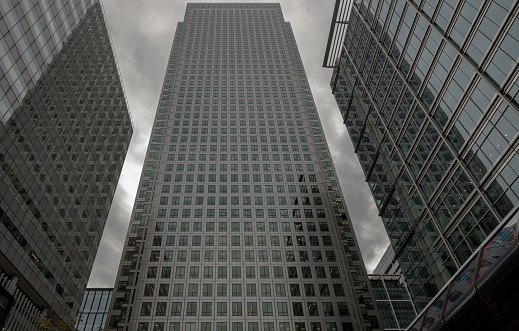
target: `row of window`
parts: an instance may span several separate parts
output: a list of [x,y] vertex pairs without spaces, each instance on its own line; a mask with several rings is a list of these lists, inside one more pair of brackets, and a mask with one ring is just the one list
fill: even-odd
[[[195,164],[177,164],[177,173],[174,178],[171,174],[165,174],[163,178],[163,182],[171,182],[173,178],[177,182],[181,182],[184,178],[184,174],[178,174],[179,171],[195,172]],[[285,174],[286,181],[289,182],[306,182],[306,175],[310,182],[317,182],[317,177],[313,174],[300,174],[296,177],[292,174]],[[272,167],[277,172],[282,171],[281,164],[263,164],[263,171],[271,171]],[[242,172],[249,171],[243,169],[250,169],[251,165],[254,172],[260,171],[259,164],[240,164]],[[238,171],[238,164],[220,164],[219,169],[227,170],[229,165],[232,172]],[[160,163],[156,161],[147,161],[145,165],[146,169],[158,169]],[[174,171],[174,164],[167,163],[165,167],[165,172],[170,172]],[[283,174],[277,174],[273,176],[276,182],[284,182]],[[272,182],[273,178],[271,174],[263,174],[264,181]],[[302,164],[295,164],[295,172],[304,172]],[[250,193],[250,185],[242,185],[242,193]],[[265,185],[265,193],[274,193],[272,185]],[[199,164],[197,168],[200,172],[207,171],[206,164]],[[283,185],[276,186],[277,193],[284,193],[285,189]],[[285,165],[284,172],[293,172],[294,168],[290,165]],[[209,164],[209,172],[216,172],[216,164]],[[306,171],[312,173],[313,171],[313,164],[306,164]],[[262,193],[261,185],[254,185],[255,193]],[[231,193],[239,193],[239,186],[231,186]],[[288,193],[297,193],[294,186],[288,185]],[[238,181],[238,174],[230,174],[231,181]],[[196,154],[189,154],[189,161],[196,161]],[[318,186],[315,185],[311,187],[312,193],[318,193]],[[216,186],[208,185],[208,192],[215,191]],[[307,187],[300,186],[301,193],[308,193]],[[168,193],[169,185],[163,185],[163,193]],[[168,154],[168,161],[174,161],[174,154]],[[241,174],[242,182],[244,178],[250,178],[251,174]],[[212,178],[216,179],[217,174],[212,174],[208,173],[208,179]],[[221,154],[219,159],[227,161],[226,154]],[[252,154],[254,161],[259,160],[259,154]],[[196,188],[202,191],[196,193],[203,193],[204,185],[200,185]],[[216,161],[216,154],[210,154],[211,161]],[[249,156],[242,153],[242,160],[247,161]],[[228,175],[220,173],[218,177],[227,179]],[[185,154],[179,154],[179,159],[185,160]],[[193,178],[194,174],[186,174],[186,178]],[[221,185],[220,189],[227,190],[227,185]],[[261,174],[252,174],[253,179],[258,177]],[[205,160],[205,155],[199,155],[199,158]],[[146,170],[150,175],[155,173],[154,171]],[[263,154],[263,159],[268,159],[268,155]],[[191,184],[185,188],[193,190]],[[325,174],[331,177],[332,173],[326,172]],[[319,153],[320,157],[327,152]],[[233,158],[238,155],[231,155]],[[153,155],[149,155],[152,160]],[[197,174],[201,176],[206,174]],[[261,180],[260,176],[257,181]]]
[[[285,71],[282,70],[280,65],[275,72],[273,66],[269,66],[269,71],[267,72],[265,64],[262,67],[261,72],[257,69],[258,65],[252,72],[249,67],[245,72],[239,67],[238,71],[234,70],[234,65],[231,65],[231,70],[224,69],[223,66],[220,72],[219,65],[215,65],[213,70],[211,70],[211,66],[207,66],[206,70],[202,69],[198,69],[191,67],[191,70],[188,70],[189,66],[185,66],[181,74],[200,75],[229,75],[242,75],[244,74],[249,75],[253,74],[256,75],[263,74],[261,75],[287,74],[291,74],[291,72],[288,65],[285,65]],[[257,92],[261,92],[261,88],[256,86],[255,91]],[[228,90],[231,92],[235,92],[236,88],[233,87]],[[268,92],[269,92],[269,88],[264,86],[264,92]],[[295,88],[290,87],[288,91],[295,92]],[[262,98],[261,93],[257,93],[255,97]],[[280,97],[276,92],[272,97],[277,98]],[[227,87],[222,88],[222,92],[227,92]],[[265,93],[265,97],[270,98],[270,93]],[[205,98],[211,97],[207,92],[204,96]],[[250,99],[253,97],[252,93],[247,95]],[[196,97],[199,98],[203,95],[197,93]],[[218,92],[218,88],[214,87],[214,92]],[[291,97],[296,97],[295,93],[291,93]],[[272,91],[277,91],[277,88],[272,87]],[[193,97],[193,95],[188,93],[188,97]],[[218,97],[218,94],[213,94],[213,97]],[[252,87],[247,90],[252,92]],[[185,88],[180,90],[180,92],[185,91]],[[183,97],[183,94],[179,94],[179,97]],[[243,88],[238,90],[243,92]],[[235,97],[231,93],[230,97]],[[227,95],[222,95],[222,97],[227,97]],[[284,86],[282,91],[286,90]],[[244,97],[243,94],[239,97]]]
[[[310,256],[314,262],[324,262],[322,251],[316,250],[311,251],[311,256],[307,250],[298,250],[299,262],[310,262]],[[255,262],[255,251],[251,250],[246,250],[244,253],[244,262]],[[231,255],[230,261],[235,262],[242,262],[242,252],[237,250],[233,250],[230,255]],[[170,250],[164,250],[162,262],[173,262],[174,251]],[[264,250],[259,250],[257,253],[259,262],[268,262],[268,251]],[[271,251],[272,258],[272,262],[282,262],[281,255],[281,251],[277,250]],[[326,262],[336,262],[335,251],[325,251]],[[150,255],[150,262],[160,262],[160,251],[153,250]],[[286,262],[295,262],[295,251],[285,250]],[[221,250],[223,251],[218,251],[218,262],[228,262],[227,251]],[[162,238],[155,236],[153,240],[154,247],[160,242]],[[191,262],[196,262],[196,258],[200,261],[199,251],[195,251],[198,252],[198,256],[191,255]],[[130,237],[128,246],[135,246],[135,238]],[[192,245],[196,247],[201,245]]]
[[[174,120],[171,124],[176,127],[184,126],[185,127],[190,126],[194,127],[201,126],[210,126],[215,127],[220,125],[223,126],[237,126],[238,124],[243,127],[248,126],[252,127],[257,126],[263,127],[267,126],[272,127],[276,126],[281,127],[287,126],[288,127],[298,126],[300,127],[304,126],[303,121],[299,120],[295,121],[289,120],[285,121],[281,120],[276,121],[272,120],[264,121],[266,120],[250,120],[247,122],[244,120],[239,121],[232,120],[228,122],[224,120],[219,122],[215,120],[211,121],[204,120],[200,121],[196,120],[191,121],[187,120],[182,121],[178,120]],[[186,100],[186,104],[203,104],[201,100],[195,100],[194,103],[190,100]],[[245,100],[239,100],[238,103],[234,100],[230,100],[230,104],[245,104]],[[249,99],[246,104],[254,104],[253,100]],[[204,104],[210,104],[210,99],[204,100]],[[273,104],[280,104],[279,100],[274,100]],[[218,101],[213,99],[212,103],[217,105]],[[271,100],[265,100],[265,104],[270,104]],[[183,99],[178,99],[178,103],[182,104]],[[226,104],[227,100],[221,100],[222,104]],[[288,100],[284,100],[282,104],[288,104]],[[257,99],[257,103],[261,103],[261,100]]]
[[[232,279],[242,279],[242,268],[241,266],[234,266],[230,267],[224,266],[215,267],[211,266],[203,266],[203,278],[209,279],[216,278],[226,279],[230,268]],[[243,269],[245,272],[245,279],[256,279],[256,270],[259,269],[259,278],[264,279],[270,278],[270,268],[267,266],[245,266]],[[302,279],[310,279],[314,278],[312,274],[312,268],[304,266],[300,267],[301,272],[298,275],[298,267],[286,266],[288,279],[297,279],[300,274]],[[161,269],[160,279],[170,279],[172,275],[172,267],[164,265]],[[326,267],[314,267],[315,273],[315,278],[319,279],[323,279],[327,278]],[[177,266],[175,270],[175,278],[180,279],[185,279],[186,275],[186,267],[182,266]],[[284,279],[283,267],[272,266],[274,279]],[[147,277],[152,279],[157,277],[158,270],[158,266],[149,266],[147,272]],[[329,278],[340,278],[339,268],[335,266],[333,267],[328,267],[329,273]],[[129,271],[128,266],[124,266],[121,276],[125,276]],[[193,275],[197,275],[200,270],[198,267],[192,267]],[[187,258],[187,252],[185,252],[182,262],[185,262]],[[183,284],[175,284],[179,286],[183,289]],[[214,273],[215,269],[217,272],[216,276]]]
[[[303,214],[305,218],[314,218],[314,213],[312,209],[304,209],[303,212],[299,209],[294,209],[290,210],[286,209],[267,209],[265,214],[265,209],[255,209],[253,213],[252,209],[242,209],[242,216],[240,216],[240,209],[231,209],[229,214],[231,218],[251,218],[254,216],[256,218],[289,218],[289,214],[293,218],[301,218]],[[215,209],[194,209],[192,214],[192,209],[182,209],[181,214],[178,209],[170,209],[168,214],[168,209],[158,209],[157,214],[157,218],[161,219],[166,218],[210,218],[215,218],[216,214]],[[323,209],[316,209],[316,214],[317,218],[327,218]],[[219,217],[224,218],[228,218],[227,209],[219,209]]]
[[[207,206],[216,204],[216,197],[208,197],[199,196],[195,197],[184,197],[182,205],[186,206],[189,205],[194,205]],[[275,201],[275,197],[253,197],[242,197],[241,200],[243,205],[251,205],[253,200],[256,206],[264,205],[264,201],[266,205],[276,205]],[[310,205],[310,197],[288,197],[289,200],[285,197],[277,197],[278,205],[286,206],[290,200],[290,205],[297,205],[301,203],[303,205]],[[159,205],[164,206],[169,204],[174,205],[180,205],[181,197],[171,197],[171,199],[165,196],[160,198]],[[229,200],[231,205],[240,205],[240,197],[219,197],[218,199],[219,205],[227,205]],[[322,197],[314,197],[313,199],[315,205],[322,205]]]
[[[307,163],[304,168],[302,164],[286,164],[270,163],[265,163],[271,161],[278,162],[282,161],[287,162],[296,161],[294,162],[308,161],[312,161],[311,154],[303,154],[303,158],[298,154],[261,154],[262,164],[248,163],[219,163],[217,168],[215,164],[209,164],[201,163],[197,165],[191,164],[179,163],[185,161],[215,161],[228,162],[228,154],[187,154],[166,154],[163,161],[173,161],[177,158],[176,172],[194,172],[195,170],[199,172],[214,172],[218,171],[223,172],[239,172],[251,172],[249,171],[257,172],[261,171],[266,172],[305,172],[314,173],[314,163]],[[237,154],[230,154],[230,161],[253,162],[260,161],[260,154],[240,154],[240,159]],[[158,169],[160,164],[156,161],[147,161],[145,167],[149,169]],[[274,176],[276,182],[284,182],[282,173]],[[166,164],[165,171],[169,172],[174,170],[173,164]],[[157,160],[160,155],[155,156],[151,151],[148,159]],[[171,174],[164,177],[164,182],[170,182],[172,178]],[[318,149],[326,152],[326,145],[317,145]],[[294,182],[293,175],[288,174],[292,177],[286,177],[287,181]],[[152,150],[160,150],[162,145],[155,145]],[[316,177],[312,174],[309,179],[314,179],[309,181],[315,182]],[[303,150],[309,150],[307,145],[303,145]],[[272,174],[266,174],[270,176],[268,180],[272,182]],[[319,157],[322,158],[322,153],[318,153]],[[252,149],[258,148],[253,145]],[[220,150],[225,150],[221,146]]]
[[[261,297],[269,297],[273,296],[280,297],[287,297],[287,292],[285,284],[244,284],[201,284],[202,293],[199,293],[199,284],[188,284],[187,293],[187,297],[196,297],[200,295],[204,297],[211,297],[214,295],[221,297],[227,297],[230,289],[229,296],[236,297],[242,297],[244,294],[248,297],[255,297],[259,295],[257,289],[259,286]],[[335,296],[345,296],[344,288],[342,284],[290,284],[288,289],[290,297],[299,297],[303,295],[306,297],[314,297],[318,295],[324,297],[331,297],[330,288],[333,288]],[[145,284],[143,295],[147,297],[152,297],[156,295],[160,297],[165,297],[172,295],[176,297],[183,296],[184,284]],[[216,295],[213,291],[213,288],[216,288]],[[169,292],[172,287],[172,293]]]
[[[263,302],[259,305],[255,302],[249,302],[245,303],[239,302],[233,302],[229,304],[226,302],[220,302],[216,303],[216,308],[212,302],[202,302],[200,306],[198,302],[186,302],[184,310],[182,302],[169,302],[170,311],[167,310],[168,302],[158,302],[154,304],[151,302],[143,302],[141,306],[140,316],[152,316],[152,306],[156,306],[154,316],[190,316],[208,316],[213,316],[213,314],[217,316],[258,316],[258,306],[261,306],[261,316],[274,316],[274,307],[276,307],[277,316],[289,316],[288,303],[283,302],[279,302],[275,305],[271,302]],[[306,302],[306,313],[305,315],[302,302],[292,302],[292,316],[335,316],[334,305],[332,302],[323,302],[321,306],[316,302]],[[337,310],[338,316],[350,316],[346,302],[337,302]],[[217,309],[213,313],[213,308]],[[321,313],[319,307],[322,307]],[[245,312],[242,311],[245,307]]]
[[[263,232],[267,231],[266,224],[265,222],[256,222],[255,230],[252,222],[230,222],[230,232],[240,232],[243,224],[243,231],[248,232],[256,231],[259,232]],[[202,222],[181,222],[178,230],[181,232],[189,232],[190,230],[194,232],[202,232]],[[177,231],[177,222],[155,222],[155,232],[160,232],[164,231],[173,232]],[[218,232],[228,232],[228,222],[205,222],[205,232],[215,232],[215,225],[218,225]],[[317,227],[315,222],[306,222],[306,231],[310,232],[314,232],[318,230],[325,232],[329,232],[329,226],[327,222],[319,222]],[[268,231],[273,232],[279,232],[279,222],[268,222]],[[281,222],[281,231],[286,232],[292,231],[292,227],[290,222]],[[293,225],[294,231],[299,232],[304,232],[305,230],[302,222],[294,222]]]
[[[216,331],[230,331],[227,322],[219,322],[213,324],[210,322],[201,322],[199,327],[197,329],[197,323],[193,322],[186,322],[183,331],[212,331],[214,324],[216,325]],[[244,331],[244,323],[247,327],[246,331],[260,331],[259,326],[262,323],[254,322],[234,322],[229,323],[232,331]],[[137,331],[164,331],[168,324],[164,322],[154,322],[150,325],[154,326],[151,330],[149,322],[138,322]],[[290,322],[279,322],[277,329],[274,322],[264,322],[262,331],[291,331]],[[292,330],[297,331],[307,331],[306,324],[305,322],[295,322]],[[324,331],[321,327],[321,322],[309,322],[310,331]],[[168,331],[181,331],[181,322],[170,322]],[[335,322],[325,322],[326,331],[338,331],[337,326]],[[342,323],[343,331],[349,331],[353,330],[351,323]]]
[[[217,145],[205,145],[199,145],[200,152],[210,151],[214,152],[218,151],[223,152],[231,151],[232,152],[245,152],[249,151],[256,152],[260,151],[265,152],[269,152],[269,145],[246,144],[236,145],[226,145],[227,141],[227,137],[221,135],[220,140],[221,144]],[[197,136],[184,137],[172,136],[170,140],[171,143],[187,143],[188,141],[191,143],[198,143],[198,137],[200,137],[200,143],[204,144],[209,142],[212,143],[217,143],[217,137]],[[273,152],[290,152],[307,151],[311,150],[307,144],[294,144],[292,145],[270,145],[270,150]],[[162,137],[155,136],[151,138],[153,143],[162,143],[163,141]],[[294,161],[301,161],[301,154],[293,154]],[[149,150],[154,150],[161,149],[161,146],[152,144]],[[171,151],[177,151],[177,145],[169,145],[168,150]],[[290,154],[283,154],[284,161],[291,161]],[[247,143],[247,137],[241,137],[241,143]],[[311,157],[310,154],[305,154],[305,160],[310,161]],[[276,157],[279,161],[279,154],[273,154],[272,157]],[[195,152],[192,147],[194,145],[190,145],[190,151]],[[233,143],[238,141],[237,140],[231,139]],[[234,155],[237,161],[238,155]],[[187,150],[178,150],[181,151],[188,151]],[[230,138],[237,138],[236,136]]]
[[[173,235],[164,237],[155,235],[151,245],[155,247],[164,245],[167,246],[174,246],[176,243],[179,246],[202,246],[202,236],[197,235],[189,236],[179,236],[178,244],[176,241],[176,236]],[[267,236],[230,236],[230,246],[241,246],[243,241],[244,246],[254,246],[254,237],[256,237],[256,242],[257,246],[267,246]],[[284,247],[296,246],[307,246],[307,240],[305,236],[295,236],[295,241],[293,236],[281,236]],[[215,246],[215,236],[208,235],[204,237],[205,246]],[[217,236],[218,246],[227,246],[229,237],[227,236]],[[319,237],[317,236],[309,236],[309,246],[320,246]],[[332,246],[332,240],[330,236],[321,236],[322,246]],[[280,246],[280,236],[270,236],[270,246]],[[131,245],[131,241],[129,241],[128,245]]]
[[[232,112],[228,114],[223,112],[221,113],[211,113],[211,117],[209,117],[209,112],[199,112],[195,113],[187,112],[187,110],[183,113],[177,109],[177,111],[171,118],[181,119],[182,117],[187,119],[191,118],[191,113],[193,116],[193,118],[203,118],[210,119],[208,118],[216,119],[220,118],[225,119],[229,118],[234,119],[238,118],[243,119],[247,118],[252,119],[259,118],[259,119],[263,118],[274,119],[274,114],[271,109],[266,114],[262,113],[254,113],[250,112],[246,114],[244,109],[241,113]],[[286,113],[275,113],[275,118],[280,119],[284,117],[287,119],[292,119],[292,114],[296,118],[301,118],[302,115],[297,110],[293,109],[294,115],[289,108]],[[196,98],[201,98],[201,93],[196,93]],[[204,93],[205,98],[210,98],[209,93]],[[252,98],[252,93],[247,93],[247,98]],[[193,98],[192,93],[187,93],[187,96]],[[213,97],[217,98],[218,94],[213,92]],[[241,96],[245,93],[239,93],[240,98],[243,98],[245,96]],[[271,142],[273,138],[277,138],[277,136],[270,136]],[[244,130],[240,130],[240,134],[242,131],[244,135],[247,132]],[[232,132],[237,133],[237,129],[232,129]],[[226,131],[224,132],[222,128],[222,133],[226,133]],[[300,138],[306,138],[304,135]],[[275,98],[277,95],[275,92]],[[183,96],[182,94],[178,97]],[[258,87],[255,88],[258,89]]]

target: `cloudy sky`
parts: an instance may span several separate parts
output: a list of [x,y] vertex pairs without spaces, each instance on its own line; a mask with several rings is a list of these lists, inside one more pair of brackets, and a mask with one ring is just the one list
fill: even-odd
[[[105,10],[134,125],[134,134],[109,216],[88,287],[113,287],[141,171],[170,50],[177,22],[182,21],[187,1],[181,0],[103,0]],[[291,23],[331,152],[366,265],[369,273],[375,267],[389,242],[358,161],[329,86],[331,70],[321,67],[329,31],[335,0],[280,0],[285,20]],[[224,2],[247,2],[230,0]],[[194,2],[216,2],[212,1],[189,1]]]

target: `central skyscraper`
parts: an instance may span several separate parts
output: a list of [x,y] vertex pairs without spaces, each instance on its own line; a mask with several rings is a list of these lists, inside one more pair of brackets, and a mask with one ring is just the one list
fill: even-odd
[[284,19],[279,4],[188,4],[184,22],[178,24],[170,56],[155,120],[118,273],[108,320],[109,330],[236,331],[322,331],[378,330],[380,324],[373,302],[369,283],[332,161],[290,25]]

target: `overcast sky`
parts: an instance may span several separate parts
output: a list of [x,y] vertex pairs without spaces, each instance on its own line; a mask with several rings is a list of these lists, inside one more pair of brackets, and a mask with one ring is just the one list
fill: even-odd
[[[187,0],[103,0],[107,20],[134,124],[134,132],[131,143],[89,283],[89,287],[113,287],[141,172],[143,162],[177,22],[183,21]],[[332,70],[322,66],[335,0],[280,0],[285,20],[291,23],[307,75],[338,174],[366,266],[369,273],[375,267],[389,243],[388,239],[357,158],[329,86]],[[213,1],[188,1],[193,2],[217,2]],[[226,2],[249,2],[243,1],[224,1]],[[272,1],[253,1],[258,2],[276,2]]]

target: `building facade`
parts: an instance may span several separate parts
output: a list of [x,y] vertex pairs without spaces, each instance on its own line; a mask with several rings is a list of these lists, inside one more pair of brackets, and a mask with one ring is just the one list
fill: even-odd
[[397,260],[405,277],[416,308],[420,311],[519,201],[519,139],[519,88],[517,60],[519,56],[519,6],[517,1],[440,1],[372,0],[353,2],[344,40],[329,47],[343,47],[337,58],[333,59],[335,66],[331,86],[388,234]]
[[79,331],[97,331],[105,325],[109,307],[112,298],[113,288],[87,288],[80,308],[75,328]]
[[372,330],[380,328],[367,276],[290,24],[285,21],[279,4],[187,4],[184,22],[178,24],[168,64],[155,120],[117,277],[107,327],[111,330],[235,331]]
[[383,326],[386,331],[405,330],[416,317],[416,312],[402,275],[396,274],[370,274],[369,277],[378,310],[380,314]]
[[48,314],[52,319],[73,325],[83,297],[133,129],[101,5],[98,1],[21,1],[7,0],[0,3],[0,270],[0,286],[11,295],[9,312],[3,326],[10,330],[32,330],[41,313]]

